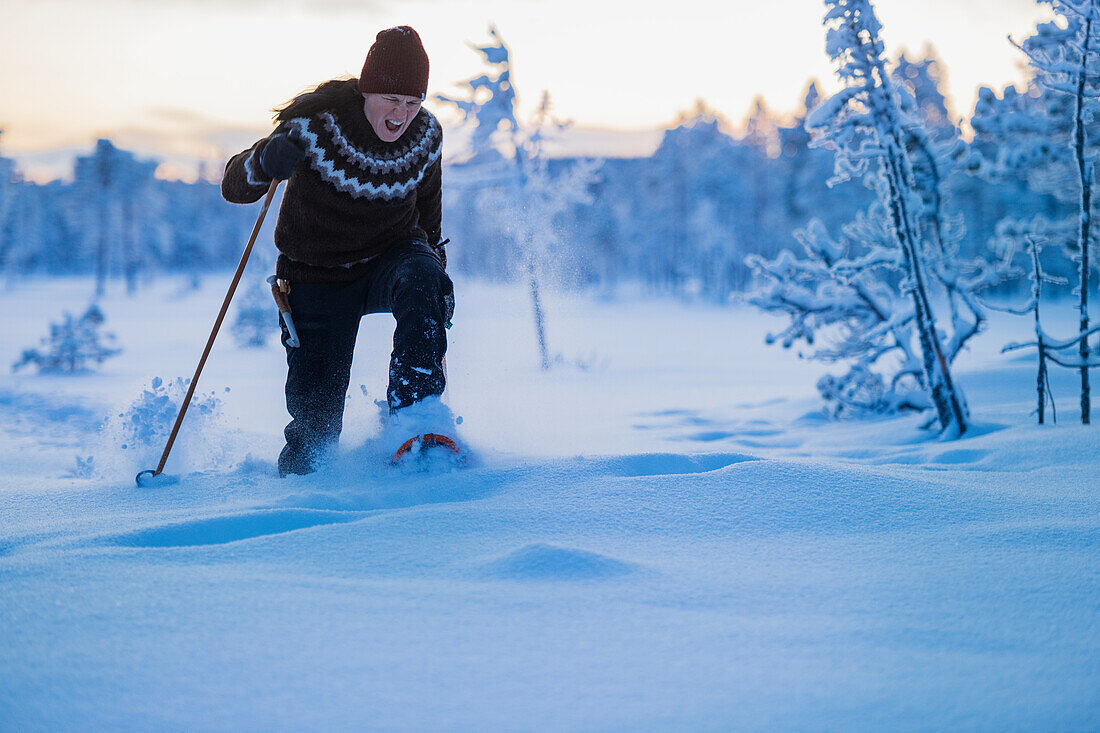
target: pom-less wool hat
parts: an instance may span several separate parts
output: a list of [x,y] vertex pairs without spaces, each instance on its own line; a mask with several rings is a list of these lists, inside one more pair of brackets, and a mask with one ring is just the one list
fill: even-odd
[[367,55],[357,87],[361,93],[378,93],[417,96],[423,99],[426,93],[429,69],[429,61],[419,36],[415,30],[407,26],[397,26],[379,32]]

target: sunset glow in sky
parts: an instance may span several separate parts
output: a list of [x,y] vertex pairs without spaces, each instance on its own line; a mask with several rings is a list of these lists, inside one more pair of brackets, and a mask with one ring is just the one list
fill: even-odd
[[[781,113],[795,110],[811,77],[833,90],[832,69],[824,54],[823,3],[818,0],[681,0],[657,3],[598,0],[100,0],[0,0],[0,150],[11,155],[59,147],[89,148],[96,137],[107,136],[138,149],[214,159],[270,129],[270,108],[319,81],[344,74],[357,74],[376,30],[404,22],[419,30],[431,58],[430,93],[456,94],[455,83],[482,73],[479,57],[466,44],[487,42],[487,26],[495,24],[513,51],[514,78],[525,110],[533,109],[543,89],[550,90],[556,114],[584,127],[642,130],[666,126],[700,99],[736,124],[744,117],[756,95],[763,95],[771,108]],[[930,41],[945,63],[956,112],[968,113],[978,84],[1000,86],[1021,81],[1021,55],[1005,37],[1024,38],[1050,11],[1030,0],[877,0],[891,56],[905,47],[916,54]],[[445,107],[429,105],[447,120]]]

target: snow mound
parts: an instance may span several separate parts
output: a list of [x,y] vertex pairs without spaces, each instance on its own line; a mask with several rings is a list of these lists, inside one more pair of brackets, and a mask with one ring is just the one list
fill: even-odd
[[752,456],[737,454],[713,454],[693,455],[654,453],[652,454],[631,455],[609,460],[609,467],[612,472],[622,477],[633,477],[671,475],[681,475],[706,473],[724,468],[733,464],[757,459]]
[[486,564],[483,572],[488,577],[517,580],[590,580],[617,577],[630,574],[638,568],[635,564],[619,560],[599,553],[541,543],[527,545]]

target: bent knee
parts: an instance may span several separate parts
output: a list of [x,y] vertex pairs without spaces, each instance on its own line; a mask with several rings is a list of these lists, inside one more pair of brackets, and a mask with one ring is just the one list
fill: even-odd
[[395,303],[411,297],[441,303],[448,297],[453,297],[453,283],[436,258],[429,256],[417,256],[403,265],[395,281],[393,297]]

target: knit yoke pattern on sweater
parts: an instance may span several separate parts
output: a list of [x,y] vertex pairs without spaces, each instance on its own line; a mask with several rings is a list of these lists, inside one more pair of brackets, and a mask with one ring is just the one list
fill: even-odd
[[[355,103],[338,106],[313,115],[282,121],[273,133],[286,132],[307,152],[304,160],[296,166],[285,186],[273,240],[280,253],[276,268],[277,275],[293,282],[344,282],[356,279],[365,271],[368,262],[396,243],[416,236],[434,246],[440,240],[442,130],[436,118],[423,107],[399,140],[387,144],[377,136],[363,112],[360,97]],[[229,160],[222,181],[222,196],[232,203],[252,203],[264,196],[271,182],[259,164],[268,136]]]

